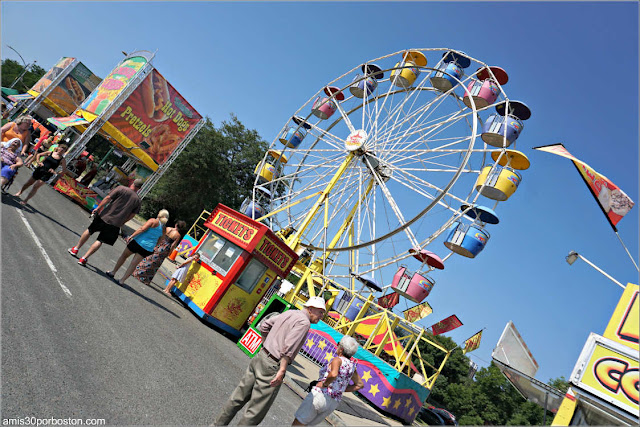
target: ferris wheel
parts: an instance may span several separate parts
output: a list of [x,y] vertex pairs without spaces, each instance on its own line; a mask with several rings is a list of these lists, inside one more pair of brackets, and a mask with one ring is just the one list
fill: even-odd
[[[444,267],[444,261],[455,253],[472,259],[483,249],[489,238],[488,224],[498,224],[496,206],[513,194],[522,178],[517,169],[527,169],[529,161],[514,145],[530,112],[526,104],[508,99],[503,87],[509,78],[501,67],[490,66],[460,51],[443,48],[403,50],[362,63],[326,84],[293,114],[256,168],[256,179],[252,195],[242,204],[241,213],[264,222],[280,234],[301,257],[301,262],[315,263],[316,269],[337,282],[365,278],[369,283],[390,282],[399,265],[412,262],[425,271]],[[392,273],[382,279],[384,269]]]

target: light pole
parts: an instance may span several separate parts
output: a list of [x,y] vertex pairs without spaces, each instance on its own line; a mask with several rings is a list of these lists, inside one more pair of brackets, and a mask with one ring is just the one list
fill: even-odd
[[23,63],[23,67],[24,67],[22,72],[15,80],[11,85],[10,88],[14,88],[15,84],[17,84],[32,65],[36,63],[38,61],[33,61],[33,63],[27,64],[26,63],[26,62],[19,52],[12,47],[8,45],[5,45],[12,50],[19,56]]
[[574,251],[570,251],[568,255],[565,257],[567,264],[571,265],[579,258],[586,262],[588,264],[595,269],[622,288],[625,289],[625,286],[621,283],[605,272],[594,264],[578,253]]

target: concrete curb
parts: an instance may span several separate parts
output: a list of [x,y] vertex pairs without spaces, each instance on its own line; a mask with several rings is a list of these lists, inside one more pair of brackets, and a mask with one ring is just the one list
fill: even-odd
[[[303,399],[307,396],[307,392],[298,384],[294,380],[287,376],[285,376],[283,383]],[[324,419],[332,425],[338,427],[345,427],[346,425],[342,419],[337,415],[335,413],[331,413]]]

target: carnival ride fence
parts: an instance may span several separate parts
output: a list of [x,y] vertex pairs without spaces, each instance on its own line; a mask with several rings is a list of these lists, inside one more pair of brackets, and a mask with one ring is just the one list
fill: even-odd
[[[422,386],[430,390],[435,383],[453,349],[449,350],[431,338],[427,331],[374,302],[373,293],[366,299],[353,290],[345,287],[325,277],[319,273],[313,272],[314,279],[323,279],[329,285],[320,291],[328,292],[332,295],[329,299],[331,307],[323,319],[326,324],[342,334],[355,337],[360,343],[363,349],[368,351],[399,372],[411,378]],[[348,298],[352,301],[359,299],[364,303],[353,320],[345,317],[346,311],[351,306],[335,300],[336,296],[343,291],[343,300]],[[432,347],[443,354],[440,363],[431,364],[426,358],[421,349],[421,344]],[[300,309],[308,297],[299,293],[290,296],[291,302]],[[313,350],[302,348],[302,354],[311,360],[315,360]],[[367,324],[370,333],[364,335],[358,332],[359,326]]]

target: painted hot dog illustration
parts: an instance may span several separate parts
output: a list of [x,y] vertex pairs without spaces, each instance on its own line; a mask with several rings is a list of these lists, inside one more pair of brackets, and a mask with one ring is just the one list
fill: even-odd
[[68,76],[65,80],[65,85],[73,100],[77,104],[81,104],[85,97],[85,94],[80,85],[76,80]]
[[153,119],[158,122],[168,119],[168,116],[161,110],[168,101],[169,103],[169,92],[166,80],[154,71],[142,82],[142,101],[144,109],[148,117]]

